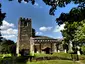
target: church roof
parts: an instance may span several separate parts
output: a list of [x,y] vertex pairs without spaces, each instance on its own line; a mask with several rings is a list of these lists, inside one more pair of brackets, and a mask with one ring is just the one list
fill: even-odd
[[37,39],[55,39],[50,37],[45,36],[36,36],[32,38]]
[[64,39],[57,39],[46,36],[34,36],[36,37],[32,37],[36,40],[38,39],[43,40],[57,40],[55,41],[60,42]]
[[[56,39],[51,37],[46,36],[36,36],[32,38],[37,39]],[[62,40],[64,39],[62,38],[63,39],[58,38],[57,40],[63,41]]]

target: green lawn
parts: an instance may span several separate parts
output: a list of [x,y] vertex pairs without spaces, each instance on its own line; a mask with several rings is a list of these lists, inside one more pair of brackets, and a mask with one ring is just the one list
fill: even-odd
[[[17,57],[16,60],[16,64],[80,64],[77,62],[74,63],[73,61],[69,60],[57,60],[59,59],[55,60],[40,60],[42,61],[38,60],[39,61],[33,60],[33,62],[28,61],[26,60],[25,62],[23,57]],[[71,58],[71,55],[66,53],[55,53],[51,54],[35,54],[36,59],[38,57],[42,57],[49,56],[47,57],[52,56],[56,56],[66,58]],[[1,61],[2,60],[6,61],[10,63],[11,61],[11,64],[13,60],[13,56],[12,58],[10,54],[2,54],[4,55],[0,54],[0,64],[2,64]],[[85,58],[85,55],[80,55],[79,57],[82,59],[83,58]],[[80,62],[85,63],[85,60],[80,60]],[[5,56],[5,58],[2,57]],[[26,58],[25,57],[25,59],[26,59]]]
[[74,63],[73,61],[67,60],[46,60],[44,61],[37,61],[31,62],[27,62],[27,64],[80,64],[76,62]]
[[81,60],[79,61],[85,64],[85,60]]
[[65,53],[55,53],[51,54],[39,53],[37,53],[33,54],[37,57],[42,57],[49,56],[53,56],[64,57],[69,58],[67,57],[71,58],[71,54]]
[[[74,64],[74,62],[69,60],[45,60],[41,61],[34,61],[30,62],[30,61],[25,62],[21,61],[22,62],[16,62],[16,64]],[[8,58],[10,59],[4,59],[4,61],[8,61],[8,63],[12,63],[11,59],[12,60],[13,59]],[[75,62],[75,64],[80,64],[76,62]],[[2,64],[2,62],[0,62],[0,64]],[[0,60],[1,60],[1,59],[0,58]]]

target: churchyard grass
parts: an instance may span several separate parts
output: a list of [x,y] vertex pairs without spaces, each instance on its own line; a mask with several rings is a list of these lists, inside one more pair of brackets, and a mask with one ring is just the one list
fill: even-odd
[[[74,62],[69,60],[45,60],[43,61],[31,62],[27,62],[27,64],[74,64]],[[76,62],[75,62],[75,64],[80,64]]]
[[[18,60],[22,61],[22,62],[20,62],[16,61],[16,64],[74,64],[74,63],[72,60],[64,60],[60,59],[52,60],[42,60],[38,61],[34,60],[32,62],[28,61],[24,62],[22,60],[23,60],[22,57],[18,57],[19,59]],[[35,53],[35,57],[37,58],[38,57],[50,57],[55,56],[65,58],[71,58],[71,55],[67,53],[59,53],[47,54],[41,53],[43,54]],[[11,54],[0,54],[0,64],[2,64],[1,61],[2,60],[7,60],[11,62],[12,62],[12,58]],[[84,59],[84,60],[79,60],[83,63],[85,63],[85,56],[85,55],[80,55],[80,57],[79,55],[80,59]],[[80,64],[77,62],[76,61],[75,64]],[[3,58],[3,56],[4,56],[4,57]],[[16,59],[16,60],[17,60],[17,59]]]
[[79,61],[85,64],[85,60],[81,60]]
[[71,59],[71,54],[65,53],[57,53],[49,54],[39,53],[35,53],[35,57],[47,57],[45,56],[50,57],[51,57],[55,56],[60,58],[64,58]]

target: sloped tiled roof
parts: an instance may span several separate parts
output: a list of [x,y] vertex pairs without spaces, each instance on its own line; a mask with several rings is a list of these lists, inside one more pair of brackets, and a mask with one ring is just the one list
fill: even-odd
[[32,38],[37,39],[55,39],[50,37],[45,36],[36,36]]

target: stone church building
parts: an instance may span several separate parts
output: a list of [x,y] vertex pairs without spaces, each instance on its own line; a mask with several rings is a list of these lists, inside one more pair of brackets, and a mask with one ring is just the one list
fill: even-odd
[[27,18],[28,19],[22,18],[20,18],[18,24],[18,33],[17,46],[16,52],[18,55],[20,51],[24,49],[24,50],[28,50],[28,52],[35,53],[49,53],[58,52],[59,47],[60,43],[61,45],[62,39],[56,39],[45,36],[36,36],[35,33],[35,29],[32,28],[32,20]]

